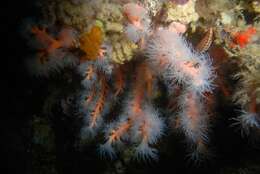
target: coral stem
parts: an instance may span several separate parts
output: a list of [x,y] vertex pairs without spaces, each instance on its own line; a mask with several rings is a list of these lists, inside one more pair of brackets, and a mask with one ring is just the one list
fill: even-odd
[[115,85],[115,90],[116,88],[115,96],[117,96],[123,92],[125,84],[124,82],[125,80],[123,75],[123,71],[121,67],[120,66],[116,72],[115,77],[116,75],[115,80],[116,78]]
[[91,119],[90,126],[92,129],[95,125],[96,127],[96,122],[101,113],[103,108],[104,108],[105,100],[106,96],[108,92],[108,86],[106,81],[104,77],[102,77],[100,83],[101,81],[101,90],[99,98],[95,107],[91,114]]
[[116,129],[112,130],[111,135],[110,134],[108,142],[110,142],[111,143],[116,141],[121,138],[123,134],[127,132],[130,128],[132,124],[132,119],[129,118],[126,122],[124,122]]

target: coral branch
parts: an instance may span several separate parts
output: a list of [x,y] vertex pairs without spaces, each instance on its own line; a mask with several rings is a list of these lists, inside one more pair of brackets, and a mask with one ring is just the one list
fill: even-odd
[[112,130],[109,137],[108,142],[111,144],[116,141],[120,139],[130,128],[132,125],[132,121],[131,116],[128,120],[127,118],[127,121],[120,124],[116,129]]
[[125,82],[124,75],[123,71],[121,67],[119,67],[115,73],[115,88],[116,90],[114,95],[117,96],[123,92],[125,86]]
[[204,112],[203,105],[200,98],[196,93],[189,91],[188,91],[180,98],[181,108],[181,110],[179,114],[180,116],[180,122],[181,126],[184,131],[186,136],[187,136],[189,142],[197,144],[200,141],[207,142],[208,140],[207,132],[208,128],[207,126],[208,124],[207,116]]
[[96,105],[90,115],[91,119],[90,124],[90,128],[92,128],[96,126],[98,117],[99,117],[104,107],[105,100],[108,92],[108,86],[106,81],[104,77],[101,77],[100,84],[101,82],[101,90],[99,96],[99,98],[96,104]]

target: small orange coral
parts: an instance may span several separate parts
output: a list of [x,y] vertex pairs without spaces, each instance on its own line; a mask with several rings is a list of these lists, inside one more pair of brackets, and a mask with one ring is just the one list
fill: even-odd
[[240,32],[235,33],[233,39],[234,43],[239,45],[242,48],[246,46],[249,42],[251,38],[255,33],[256,35],[256,29],[253,27],[249,27],[246,31]]
[[31,31],[34,35],[35,34],[37,41],[41,43],[39,44],[42,44],[45,49],[43,50],[46,51],[48,53],[52,53],[55,49],[60,48],[62,45],[59,41],[55,39],[47,33],[45,28],[43,29],[42,30],[37,27],[32,27]]
[[[56,54],[56,56],[58,56],[57,52],[54,52],[58,50],[56,49],[64,48],[68,48],[73,46],[74,37],[73,32],[73,30],[69,28],[63,28],[59,34],[60,35],[56,38],[55,36],[51,36],[46,30],[46,28],[41,29],[37,26],[33,26],[31,29],[31,33],[35,35],[36,40],[39,45],[37,57],[38,57],[41,64],[48,62],[48,56],[52,54]],[[60,54],[61,57],[64,54]]]
[[99,55],[101,46],[103,39],[103,34],[101,28],[97,26],[93,26],[90,31],[85,33],[81,36],[79,41],[80,43],[80,49],[85,52],[86,55],[82,58],[85,60],[96,60]]

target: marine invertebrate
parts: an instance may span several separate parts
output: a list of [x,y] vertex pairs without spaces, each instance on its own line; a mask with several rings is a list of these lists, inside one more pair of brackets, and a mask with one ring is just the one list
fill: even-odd
[[[240,115],[236,118],[233,119],[237,121],[234,125],[238,124],[241,125],[241,131],[247,135],[250,135],[251,131],[255,131],[260,129],[259,121],[260,115],[259,107],[260,105],[259,99],[260,97],[259,89],[260,85],[259,80],[259,63],[255,62],[257,69],[255,69],[253,65],[249,71],[245,70],[241,72],[236,74],[236,78],[238,78],[240,83],[239,84],[239,88],[237,88],[233,96],[233,100],[238,104],[241,106],[241,111]],[[245,66],[249,67],[248,65]]]
[[[122,115],[119,120],[114,122],[109,125],[106,131],[105,135],[106,141],[100,148],[102,154],[109,154],[110,157],[114,157],[115,153],[114,147],[120,146],[122,144],[126,141],[140,144],[135,147],[135,154],[137,158],[146,159],[154,158],[155,160],[157,157],[157,150],[151,146],[156,143],[163,133],[164,124],[160,117],[158,117],[158,113],[148,102],[146,105],[144,93],[148,96],[150,92],[145,92],[146,88],[149,91],[149,82],[143,82],[144,79],[150,80],[149,73],[147,68],[145,64],[141,64],[137,69],[136,85],[134,85],[130,95],[127,100],[128,102],[123,110]],[[142,72],[145,71],[145,73]]]
[[233,37],[233,39],[235,43],[236,44],[237,44],[242,48],[246,46],[249,42],[251,38],[255,33],[256,35],[256,29],[253,27],[249,27],[246,31],[240,32],[235,33]]
[[187,29],[186,25],[183,24],[179,22],[173,22],[169,25],[169,29],[174,32],[181,34],[185,33]]
[[196,48],[196,50],[200,52],[204,52],[208,50],[212,43],[213,37],[213,28],[209,28],[204,37],[197,45]]
[[51,36],[47,33],[45,28],[41,30],[36,26],[31,29],[31,32],[35,35],[36,39],[42,47],[40,50],[41,50],[47,54],[51,54],[56,50],[59,48],[64,47],[69,47],[72,45],[73,41],[73,34],[71,30],[67,29],[62,30],[59,35],[58,39],[56,39]]
[[241,29],[237,29],[237,32],[231,32],[230,37],[226,44],[229,49],[227,49],[229,54],[234,57],[237,62],[238,60],[239,71],[234,74],[234,79],[238,80],[238,84],[235,91],[232,95],[233,100],[240,108],[240,112],[238,117],[233,119],[237,122],[233,125],[240,125],[242,133],[249,136],[258,132],[259,128],[258,124],[259,112],[259,97],[260,99],[259,90],[260,85],[259,82],[259,58],[260,54],[256,49],[259,45],[257,41],[259,38],[259,32],[255,26],[249,25],[242,25]]
[[[201,17],[210,22],[210,26],[215,25],[214,30],[214,35],[216,39],[214,41],[219,47],[223,47],[224,51],[227,55],[224,62],[218,66],[224,65],[226,63],[237,64],[231,68],[237,67],[238,68],[231,73],[233,78],[236,82],[234,89],[234,91],[225,89],[223,78],[221,79],[217,78],[217,82],[224,93],[224,95],[233,99],[232,101],[240,108],[237,117],[234,118],[235,122],[234,125],[239,125],[242,133],[250,137],[255,137],[259,136],[258,117],[259,119],[259,74],[259,58],[260,54],[256,51],[256,47],[259,47],[259,33],[258,29],[259,23],[254,19],[249,19],[247,15],[241,11],[246,11],[257,15],[257,13],[252,7],[254,1],[247,3],[243,1],[231,1],[232,3],[225,1],[215,1],[201,0],[196,2],[196,8]],[[223,76],[223,73],[218,71],[219,77]],[[235,84],[230,84],[231,86]]]
[[[194,90],[200,93],[202,93],[206,91],[210,91],[212,88],[211,84],[213,75],[212,74],[211,65],[210,61],[206,55],[200,54],[196,54],[193,50],[189,48],[189,46],[183,38],[176,33],[172,32],[168,30],[158,30],[153,37],[147,47],[147,55],[151,58],[153,63],[155,63],[155,67],[159,68],[158,71],[162,71],[162,73],[165,79],[172,84],[176,82],[179,84],[185,83]],[[158,66],[163,62],[162,66]],[[165,70],[161,69],[165,67]]]
[[[139,159],[158,159],[158,149],[155,144],[166,134],[167,119],[174,120],[178,126],[174,126],[185,135],[191,157],[195,159],[206,153],[209,140],[207,133],[209,128],[209,112],[204,106],[207,102],[207,94],[213,92],[215,75],[211,59],[206,52],[212,41],[213,29],[209,30],[204,40],[194,49],[182,34],[186,32],[188,23],[197,20],[198,16],[194,10],[195,0],[191,0],[184,5],[178,6],[171,4],[168,10],[164,4],[156,14],[168,14],[166,21],[152,22],[157,18],[151,17],[149,9],[145,8],[147,4],[135,3],[117,4],[113,2],[100,0],[98,1],[83,1],[79,3],[79,7],[75,7],[74,11],[70,11],[68,21],[63,21],[58,28],[64,28],[64,24],[77,28],[77,33],[71,40],[62,31],[59,37],[52,37],[44,30],[34,30],[34,33],[39,33],[39,39],[44,45],[45,52],[54,57],[53,61],[68,55],[74,56],[78,62],[78,74],[81,78],[82,88],[79,93],[77,104],[83,121],[80,135],[82,139],[88,139],[98,136],[103,138],[100,142],[99,150],[101,154],[112,158],[126,149],[132,150],[133,156]],[[169,115],[161,115],[155,100],[159,98],[155,92],[161,90],[160,82],[166,87],[165,96],[170,102],[174,101],[179,109]],[[96,15],[95,19],[90,16],[88,26],[80,27],[74,23],[82,20],[86,15],[77,16],[82,13],[80,9],[89,4]],[[67,0],[61,7],[65,5],[65,11],[76,6]],[[56,51],[62,51],[64,56],[55,55]],[[72,40],[76,42],[75,46],[70,44]],[[111,113],[116,107],[121,108]],[[171,94],[176,96],[171,98]],[[178,11],[184,12],[179,14]]]
[[126,28],[126,30],[125,32],[129,39],[130,39],[135,43],[137,43],[142,37],[143,39],[145,35],[148,31],[149,25],[150,25],[150,21],[148,15],[148,13],[146,9],[140,5],[133,3],[129,3],[125,5],[124,5],[123,9],[124,13],[127,18],[129,23]]
[[[110,2],[106,2],[100,3],[96,1],[95,5],[92,7],[95,9],[96,13],[96,20],[99,21],[102,25],[102,29],[104,36],[104,41],[109,44],[111,45],[111,55],[112,53],[111,59],[114,63],[121,64],[123,64],[128,61],[132,59],[133,56],[132,56],[134,52],[137,47],[137,45],[123,34],[125,30],[124,23],[125,20],[124,15],[123,5],[121,5],[117,2],[118,3]],[[131,26],[133,26],[132,24],[128,26],[131,32],[131,29],[136,30],[136,28]],[[134,37],[138,36],[137,39],[138,40],[139,35],[134,35]],[[143,32],[138,32],[141,33]]]
[[59,33],[57,37],[52,36],[48,34],[46,28],[41,29],[37,26],[33,26],[30,32],[34,35],[32,36],[31,36],[35,41],[33,46],[36,50],[37,51],[36,55],[29,59],[27,64],[30,68],[28,69],[30,70],[32,74],[47,76],[48,76],[50,71],[51,72],[59,71],[59,69],[64,67],[67,66],[73,66],[77,64],[78,59],[72,54],[66,51],[68,49],[74,46],[75,33],[73,29],[69,28],[63,28]]
[[[205,54],[196,52],[186,41],[180,34],[169,28],[157,28],[156,30],[146,31],[144,36],[139,37],[144,43],[138,47],[145,51],[142,59],[140,56],[135,68],[135,75],[130,90],[122,111],[121,116],[104,128],[105,137],[105,141],[100,147],[100,151],[102,155],[106,154],[112,158],[117,154],[125,143],[130,143],[137,157],[141,157],[145,159],[157,158],[157,150],[152,147],[159,137],[160,138],[164,130],[164,123],[153,108],[153,98],[152,91],[157,88],[157,79],[163,79],[169,90],[173,89],[177,86],[183,86],[184,89],[182,97],[180,97],[180,110],[177,117],[180,121],[181,125],[181,129],[187,137],[188,142],[192,147],[193,158],[199,156],[194,154],[205,153],[205,148],[201,148],[208,142],[207,133],[208,117],[203,108],[204,93],[212,91],[213,87],[214,73],[212,69],[210,58]],[[83,110],[87,121],[82,130],[83,138],[90,133],[96,133],[100,126],[102,127],[102,122],[108,121],[100,116],[94,118],[92,112]],[[99,105],[99,99],[93,101],[92,97],[84,97],[81,103],[83,108],[94,109]],[[143,26],[141,20],[134,18],[134,23],[131,19],[129,22],[134,24],[138,23],[137,27]],[[86,89],[86,91],[96,89],[96,83],[92,83]],[[118,91],[122,91],[122,79],[115,96],[118,96]],[[109,78],[119,71],[112,70],[112,74],[106,74]],[[142,8],[132,3],[129,8]],[[105,81],[98,75],[96,81]],[[87,104],[90,100],[98,104]],[[107,89],[113,89],[113,85],[110,84]],[[93,80],[84,79],[88,84]],[[101,93],[104,84],[100,84]],[[102,106],[103,111],[108,110]],[[94,125],[92,120],[100,120],[94,122]]]
[[101,46],[103,41],[103,34],[101,28],[97,26],[93,26],[89,32],[83,33],[79,40],[80,44],[80,49],[84,51],[86,55],[82,58],[84,59],[91,60],[95,60],[98,56],[100,53]]

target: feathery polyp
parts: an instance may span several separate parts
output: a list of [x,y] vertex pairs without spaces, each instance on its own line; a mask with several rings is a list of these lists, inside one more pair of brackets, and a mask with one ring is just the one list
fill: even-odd
[[146,54],[149,58],[150,62],[156,70],[162,74],[166,81],[173,81],[169,84],[178,83],[185,84],[191,87],[195,90],[201,93],[212,89],[212,82],[214,78],[210,58],[205,54],[200,54],[195,51],[186,41],[182,36],[176,33],[166,29],[159,29],[151,38],[147,45],[146,50]]
[[188,91],[184,91],[184,93],[180,98],[180,113],[179,111],[180,123],[181,127],[185,134],[187,138],[187,140],[193,144],[194,143],[196,144],[201,141],[206,142],[208,141],[207,131],[208,129],[208,121],[207,114],[205,114],[205,109],[203,109],[203,103],[201,99],[201,96],[194,92]]
[[251,129],[260,129],[260,115],[259,113],[255,113],[251,112],[242,111],[242,114],[237,118],[234,119],[239,123],[237,124],[240,124],[242,129],[241,131],[245,133],[247,135],[249,134]]

